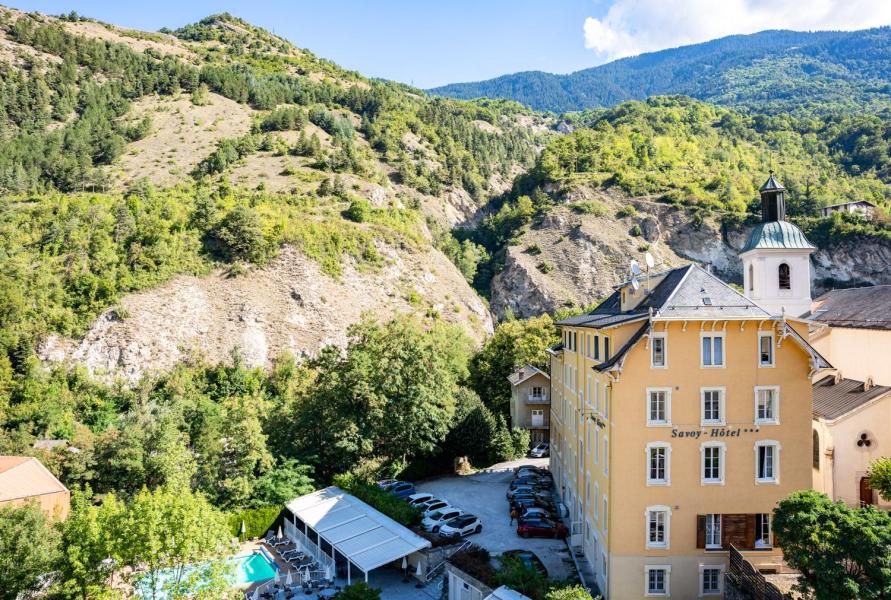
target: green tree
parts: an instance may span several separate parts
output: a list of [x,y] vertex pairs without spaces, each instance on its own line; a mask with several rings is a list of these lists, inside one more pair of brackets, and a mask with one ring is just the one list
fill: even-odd
[[241,260],[249,262],[260,263],[266,258],[267,248],[260,219],[255,210],[240,204],[228,212],[213,230],[213,236],[219,243],[222,254],[228,260]]
[[891,458],[886,457],[875,460],[870,466],[868,474],[868,483],[871,488],[878,491],[881,496],[887,501],[891,501]]
[[501,565],[495,575],[496,584],[507,586],[534,600],[544,600],[549,584],[547,577],[537,569],[526,564],[518,557],[501,555],[498,559]]
[[347,587],[339,594],[339,598],[346,600],[380,600],[382,590],[378,588],[374,588],[363,582],[358,582]]
[[[570,585],[572,586],[559,587],[555,587],[548,592],[545,596],[545,600],[594,600],[588,590],[580,585]],[[600,596],[597,597],[599,600]]]
[[[120,557],[121,564],[134,568],[146,568],[142,584],[152,600],[163,594],[167,597],[176,598],[183,597],[198,586],[206,593],[228,587],[225,576],[210,559],[220,556],[226,549],[229,533],[225,517],[210,505],[202,495],[193,493],[186,489],[169,486],[163,486],[151,491],[143,488],[129,504],[122,518],[114,544],[116,555]],[[162,569],[174,573],[169,579],[161,576]]]
[[100,597],[105,590],[110,576],[112,568],[105,559],[114,559],[115,550],[114,545],[124,508],[116,499],[113,494],[106,495],[101,505],[97,506],[92,503],[91,491],[88,487],[85,491],[75,490],[72,495],[70,514],[61,527],[61,543],[65,551],[62,555],[60,563],[61,580],[59,589],[66,597],[84,600]]
[[777,543],[783,550],[785,560],[802,574],[798,584],[802,591],[819,599],[850,600],[875,600],[888,598],[891,592],[891,515],[871,507],[853,509],[840,502],[833,502],[825,495],[809,490],[796,492],[780,502],[774,513],[773,524]]
[[469,383],[487,406],[497,413],[505,415],[509,414],[510,385],[507,379],[515,370],[528,363],[547,372],[549,369],[546,349],[560,341],[554,323],[550,316],[544,315],[539,317],[523,320],[510,320],[497,325],[493,336],[488,339],[482,348],[471,358]]
[[257,479],[253,487],[251,503],[256,507],[271,506],[278,506],[297,497],[315,491],[315,485],[311,477],[312,470],[310,466],[301,464],[293,459],[285,459]]
[[25,598],[40,588],[42,577],[52,571],[59,554],[58,539],[48,519],[36,504],[32,503],[21,507],[0,507],[0,600],[15,600],[21,593]]

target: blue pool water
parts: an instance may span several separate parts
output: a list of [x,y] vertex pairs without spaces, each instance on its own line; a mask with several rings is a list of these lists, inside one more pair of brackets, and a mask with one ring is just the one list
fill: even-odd
[[[250,554],[223,559],[218,563],[227,571],[226,576],[233,586],[240,586],[274,578],[277,567],[263,552],[258,551]],[[155,597],[159,600],[166,600],[169,596],[163,589],[165,585],[171,582],[175,576],[174,570],[168,569],[159,572],[156,584],[159,590]],[[144,577],[136,586],[142,598],[151,598],[150,582]],[[184,580],[195,572],[196,567],[187,567],[183,576]],[[198,583],[198,587],[202,586]]]

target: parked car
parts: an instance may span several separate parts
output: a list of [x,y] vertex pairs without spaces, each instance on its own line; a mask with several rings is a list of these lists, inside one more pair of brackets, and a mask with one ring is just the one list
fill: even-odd
[[414,484],[410,482],[404,482],[400,481],[387,488],[388,492],[399,498],[406,498],[417,492],[416,491]]
[[524,509],[530,507],[544,508],[545,509],[556,514],[560,514],[557,504],[550,500],[544,500],[534,497],[526,497],[514,498],[511,503],[510,508],[515,510],[519,513]]
[[482,529],[482,524],[479,518],[471,514],[464,514],[442,524],[439,530],[439,536],[444,538],[453,537],[463,537],[475,533],[479,533]]
[[512,499],[514,496],[528,494],[534,495],[539,494],[550,494],[550,488],[542,486],[538,484],[527,484],[511,488],[505,493],[508,500]]
[[520,560],[524,565],[537,571],[542,575],[546,577],[548,576],[547,570],[542,560],[533,552],[526,550],[517,549],[515,550],[509,550],[502,553],[502,556],[514,557]]
[[534,486],[543,489],[551,489],[553,486],[553,482],[550,478],[538,477],[525,477],[514,479],[509,485],[509,489],[511,489],[523,486]]
[[546,469],[527,466],[518,468],[515,472],[515,478],[530,477],[548,478],[553,480],[553,475]]
[[432,494],[423,492],[419,492],[406,497],[405,499],[410,505],[415,506],[419,506],[431,500],[436,499]]
[[377,482],[378,487],[383,489],[387,489],[393,485],[400,482],[395,479],[382,479]]
[[540,458],[549,457],[549,443],[543,442],[538,444],[529,451],[529,456],[533,458]]
[[452,507],[444,507],[433,512],[423,519],[421,523],[422,528],[426,531],[436,533],[438,532],[442,524],[463,514],[462,510]]
[[558,513],[538,506],[526,506],[519,510],[519,519],[543,519],[557,520],[558,516]]
[[428,504],[422,508],[424,517],[429,515],[436,511],[450,506],[447,501],[437,499],[436,501]]
[[533,537],[550,537],[562,539],[568,535],[568,529],[562,522],[543,519],[536,520],[532,519],[520,520],[517,527],[517,534],[524,538]]

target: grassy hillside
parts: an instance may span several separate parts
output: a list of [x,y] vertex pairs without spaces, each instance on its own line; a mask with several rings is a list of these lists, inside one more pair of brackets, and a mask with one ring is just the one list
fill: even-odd
[[659,94],[682,94],[724,105],[765,113],[795,112],[800,113],[873,109],[888,106],[888,93],[891,88],[891,30],[887,27],[853,32],[817,32],[767,31],[750,35],[737,35],[699,44],[645,54],[565,75],[536,72],[523,72],[481,82],[453,84],[433,89],[431,93],[454,98],[508,98],[540,110],[563,112],[610,106],[629,100],[640,100]]

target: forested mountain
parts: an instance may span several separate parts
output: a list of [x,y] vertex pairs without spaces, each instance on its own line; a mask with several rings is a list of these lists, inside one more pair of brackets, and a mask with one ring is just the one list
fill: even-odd
[[432,94],[465,99],[482,97],[511,99],[538,110],[561,112],[611,106],[629,100],[639,100],[662,94],[682,94],[715,103],[763,113],[793,112],[800,114],[872,109],[889,106],[891,87],[891,27],[850,32],[797,32],[781,30],[731,36],[699,44],[643,54],[566,75],[558,75],[541,72],[522,72],[475,83],[455,83],[430,90]]

